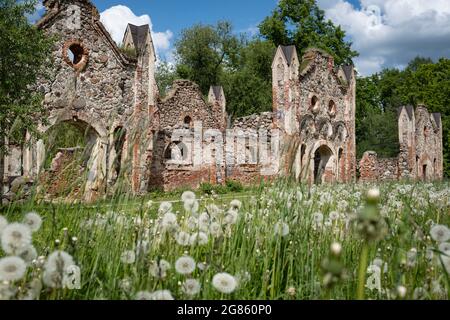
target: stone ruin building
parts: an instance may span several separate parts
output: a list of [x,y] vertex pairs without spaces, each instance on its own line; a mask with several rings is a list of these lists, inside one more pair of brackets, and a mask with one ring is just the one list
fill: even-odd
[[398,123],[400,150],[399,155],[395,158],[379,159],[376,153],[370,151],[365,153],[359,164],[360,181],[392,181],[404,179],[420,180],[427,181],[443,179],[443,130],[442,126],[441,115],[437,113],[430,114],[425,106],[419,105],[415,110],[413,106],[401,107],[398,111]]
[[[88,0],[44,0],[46,13],[36,26],[57,39],[52,55],[53,64],[49,78],[42,78],[36,87],[45,97],[43,102],[48,114],[48,123],[39,127],[43,134],[58,123],[71,123],[87,133],[90,157],[86,167],[85,199],[94,199],[114,186],[121,174],[134,194],[142,194],[154,188],[168,190],[184,186],[197,187],[202,183],[222,183],[229,179],[248,183],[281,175],[293,175],[300,180],[311,183],[355,182],[358,167],[362,181],[408,178],[441,179],[443,170],[442,141],[442,128],[439,114],[430,115],[424,107],[403,107],[399,113],[399,127],[401,151],[397,159],[378,159],[375,153],[367,152],[358,166],[356,161],[355,118],[356,75],[353,66],[335,66],[333,57],[319,49],[309,49],[300,60],[294,46],[278,47],[273,62],[273,111],[238,119],[229,124],[226,109],[226,99],[222,87],[212,86],[206,100],[196,84],[186,80],[176,80],[166,98],[160,97],[155,78],[156,55],[148,25],[136,26],[128,24],[120,49],[101,22],[97,8]],[[5,194],[16,177],[25,177],[34,182],[42,172],[47,150],[43,140],[31,141],[24,146],[9,145],[10,152],[4,159]],[[271,151],[280,151],[281,158],[268,164],[259,163],[258,143],[255,133],[263,129],[279,131],[280,146]],[[196,163],[192,156],[200,143],[207,147],[213,160],[208,163]],[[244,148],[238,148],[233,142],[244,138]],[[194,127],[201,121],[201,134],[196,136]],[[181,130],[187,134],[178,140],[173,135]],[[219,156],[231,160],[222,164],[215,161]],[[237,135],[228,137],[226,129],[230,129]],[[183,161],[173,162],[174,153]],[[223,138],[226,143],[221,145],[216,142]],[[237,161],[238,157],[245,158],[244,162]]]

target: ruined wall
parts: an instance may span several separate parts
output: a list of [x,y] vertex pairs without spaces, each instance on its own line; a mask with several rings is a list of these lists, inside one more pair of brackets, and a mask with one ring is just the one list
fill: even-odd
[[188,80],[176,80],[173,84],[172,89],[164,99],[158,101],[158,108],[157,112],[158,124],[161,129],[169,128],[185,124],[191,128],[196,121],[202,121],[203,128],[224,130],[224,120],[225,116],[221,106],[217,103],[212,103],[205,101],[200,89],[198,85]]
[[363,158],[359,162],[358,168],[359,172],[359,182],[374,182],[395,181],[399,179],[399,158],[378,158],[377,152],[369,151],[363,154]]
[[149,189],[160,189],[166,191],[184,187],[197,188],[203,183],[220,184],[225,182],[225,167],[216,163],[214,156],[216,153],[214,144],[206,140],[202,140],[204,151],[209,145],[211,148],[211,153],[212,159],[208,162],[204,162],[196,164],[193,158],[195,156],[194,152],[195,144],[194,134],[193,130],[189,130],[191,137],[187,134],[181,139],[172,139],[173,131],[172,129],[158,131],[154,136],[154,141],[153,158],[151,163],[149,175],[150,179],[149,184]]
[[[108,182],[111,183],[113,174],[112,166],[118,152],[123,154],[123,160],[130,159],[133,163],[129,173],[133,180],[132,185],[133,191],[139,190],[143,167],[142,154],[145,149],[144,138],[135,132],[144,132],[148,125],[141,123],[148,120],[148,109],[149,99],[154,93],[152,86],[154,75],[152,70],[154,55],[149,28],[147,27],[148,38],[137,57],[130,57],[123,54],[101,23],[99,13],[90,0],[48,0],[43,2],[47,9],[44,17],[37,23],[37,27],[56,40],[51,57],[52,67],[46,71],[46,77],[39,78],[35,88],[44,95],[43,103],[47,112],[49,125],[40,125],[40,131],[44,133],[52,127],[62,122],[68,122],[79,128],[83,132],[89,132],[89,139],[93,146],[87,174],[86,198],[93,198],[104,191]],[[33,141],[30,147],[25,147],[20,158],[13,151],[7,159],[7,163],[19,163],[23,175],[34,179],[41,173],[46,154],[46,147],[43,140]],[[123,152],[114,149],[115,141],[114,134],[119,127],[126,133]],[[31,140],[28,132],[26,140]]]
[[441,119],[440,114],[430,114],[425,106],[419,106],[415,109],[411,106],[407,106],[399,108],[398,117],[398,122],[400,151],[398,157],[386,159],[378,158],[376,153],[371,151],[365,153],[359,164],[360,182],[374,181],[411,180],[422,180],[427,181],[443,179],[443,160],[442,137]]
[[281,172],[286,174],[293,162],[295,175],[300,179],[310,183],[319,182],[353,181],[356,167],[354,134],[355,122],[355,79],[352,67],[348,67],[346,72],[341,68],[335,68],[332,56],[316,49],[312,49],[306,52],[302,59],[298,73],[290,69],[290,76],[286,79],[286,67],[297,67],[296,57],[288,64],[287,56],[295,57],[296,53],[287,54],[286,50],[279,49],[276,58],[279,62],[273,65],[274,79],[280,79],[274,85],[274,110],[277,127],[284,131],[283,149],[288,150],[296,148],[295,155],[288,156],[292,151],[287,152],[281,162]]
[[259,131],[257,130],[261,129],[268,130],[272,129],[273,125],[273,120],[274,114],[271,112],[263,112],[265,113],[251,115],[246,117],[239,118],[233,121],[232,129],[253,130]]

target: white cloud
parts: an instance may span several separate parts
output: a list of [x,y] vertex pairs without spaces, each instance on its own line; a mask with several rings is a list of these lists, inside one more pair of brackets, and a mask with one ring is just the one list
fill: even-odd
[[27,15],[28,20],[32,23],[34,24],[35,23],[41,18],[45,10],[45,8],[42,3],[42,1],[38,1],[35,6],[35,11],[33,14]]
[[139,16],[135,15],[131,9],[122,5],[117,5],[105,10],[101,14],[101,21],[110,33],[114,41],[119,44],[122,42],[125,31],[128,24],[129,23],[136,25],[143,25],[148,24],[150,27],[156,52],[159,57],[164,57],[168,54],[170,54],[171,44],[171,40],[173,37],[172,31],[168,30],[161,32],[155,32],[149,15],[145,15]]
[[450,37],[450,0],[360,0],[361,8],[356,8],[346,0],[319,0],[319,4],[325,10],[326,14],[333,22],[342,26],[353,43],[353,48],[360,53],[360,57],[356,58],[355,62],[361,74],[368,75],[378,71],[385,67],[404,67],[410,60],[419,55],[436,59],[442,57],[450,57],[450,49],[448,45]]

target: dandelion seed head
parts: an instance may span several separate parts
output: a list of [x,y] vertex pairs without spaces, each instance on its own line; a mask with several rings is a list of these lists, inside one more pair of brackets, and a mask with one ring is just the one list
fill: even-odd
[[190,191],[186,191],[182,194],[182,198],[181,196],[183,202],[194,201],[196,200],[196,196],[194,192]]
[[208,236],[206,233],[202,232],[198,232],[193,234],[190,236],[190,245],[194,246],[195,245],[206,245],[208,242],[209,241]]
[[234,292],[237,286],[237,282],[235,278],[231,275],[227,273],[218,273],[213,277],[212,282],[213,287],[218,291],[225,294],[230,294]]
[[0,215],[0,237],[2,234],[2,232],[7,225],[8,225],[8,221],[7,220],[4,216]]
[[131,264],[135,263],[136,259],[136,256],[134,251],[130,250],[126,251],[125,251],[121,254],[121,258],[120,259],[122,263],[127,264]]
[[35,260],[37,257],[37,252],[34,246],[30,245],[24,249],[21,253],[20,256],[27,264],[31,264],[33,260]]
[[279,222],[275,224],[274,231],[275,235],[278,236],[284,237],[288,236],[290,231],[289,226],[289,225],[284,222],[280,221]]
[[186,246],[190,245],[190,234],[186,232],[182,231],[180,231],[176,236],[176,242],[181,246]]
[[191,274],[195,271],[196,267],[196,263],[194,259],[192,257],[188,256],[183,256],[185,257],[181,257],[176,261],[175,266],[176,271],[180,274],[187,275]]
[[151,294],[151,300],[159,300],[163,301],[165,300],[167,301],[174,300],[174,298],[169,290],[159,290],[152,293]]
[[449,239],[450,241],[450,231],[447,226],[441,225],[434,225],[431,229],[430,234],[433,240],[437,242],[447,242]]
[[153,300],[153,294],[147,291],[139,291],[141,292],[137,292],[135,296],[135,300],[141,301],[152,300]]
[[240,210],[242,206],[242,202],[239,200],[235,199],[231,201],[230,204],[231,209],[236,211]]
[[24,260],[18,257],[13,256],[11,257],[7,257],[0,259],[0,281],[16,281],[21,279],[24,277],[26,270],[26,264]]
[[171,211],[172,209],[172,203],[168,202],[163,202],[160,204],[159,211],[158,209],[160,215],[161,214],[165,214]]
[[339,256],[341,254],[342,250],[342,245],[340,243],[336,242],[335,242],[331,244],[331,248],[330,249],[332,253],[336,256]]
[[182,292],[189,296],[195,296],[200,293],[201,287],[200,283],[198,280],[194,279],[186,279],[182,284]]
[[398,286],[397,289],[397,293],[399,297],[403,299],[404,298],[406,297],[407,291],[406,287],[402,286]]
[[4,228],[1,235],[1,239],[2,249],[8,254],[17,255],[27,248],[31,243],[32,237],[30,228],[27,225],[19,223],[11,223]]

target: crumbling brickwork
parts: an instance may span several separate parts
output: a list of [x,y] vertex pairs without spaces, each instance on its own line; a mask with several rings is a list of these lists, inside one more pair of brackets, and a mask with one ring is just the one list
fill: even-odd
[[425,106],[421,105],[415,109],[411,106],[401,107],[398,112],[399,119],[398,124],[399,133],[400,151],[397,158],[389,159],[378,159],[376,153],[372,152],[366,152],[360,162],[360,181],[412,180],[421,180],[425,181],[440,180],[443,178],[443,164],[442,131],[441,118],[440,114],[430,114]]
[[286,174],[292,168],[293,174],[301,180],[309,183],[334,182],[345,182],[354,180],[356,163],[355,156],[355,75],[352,66],[336,67],[331,56],[317,49],[310,49],[303,56],[300,65],[295,47],[279,47],[275,58],[273,68],[273,79],[275,126],[283,132],[282,148],[290,151],[285,153],[280,164],[280,172]]

